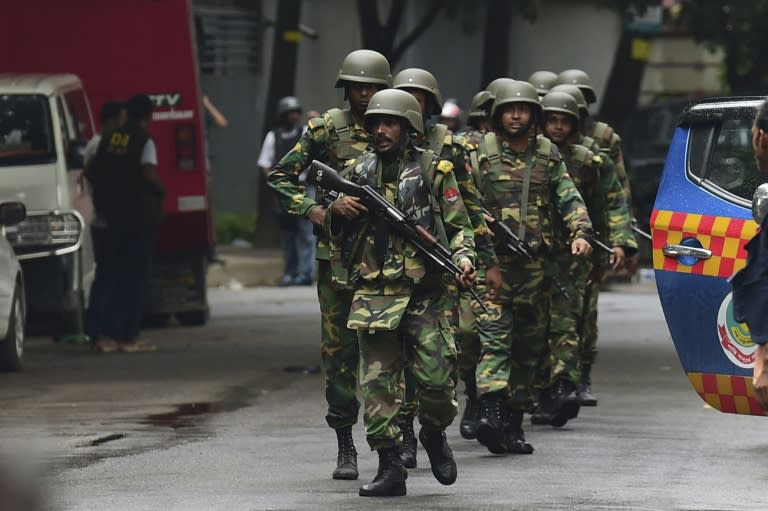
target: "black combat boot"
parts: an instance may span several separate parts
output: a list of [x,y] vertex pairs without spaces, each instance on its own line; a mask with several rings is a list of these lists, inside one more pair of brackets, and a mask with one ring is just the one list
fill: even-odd
[[470,373],[466,373],[463,378],[465,385],[465,390],[467,398],[466,403],[460,423],[460,433],[463,438],[468,439],[475,439],[479,416],[480,409],[477,397],[477,390],[474,370]]
[[375,477],[371,483],[365,484],[359,489],[359,495],[369,497],[379,497],[402,496],[406,495],[405,471],[402,465],[397,447],[378,449],[379,463],[377,473]]
[[457,467],[451,450],[447,443],[446,435],[444,430],[434,429],[423,424],[419,434],[419,439],[426,451],[429,457],[432,473],[439,482],[444,485],[451,485],[456,481],[457,475]]
[[569,420],[577,417],[580,407],[580,401],[574,384],[568,380],[561,378],[556,381],[552,390],[553,404],[550,424],[556,427],[563,427]]
[[525,440],[524,433],[522,426],[523,418],[523,412],[519,410],[509,410],[505,412],[505,439],[504,443],[507,452],[514,454],[532,454],[534,450],[533,446]]
[[579,387],[578,392],[579,399],[582,406],[597,406],[598,402],[595,396],[593,395],[591,387],[591,365],[584,365],[581,367],[582,381]]
[[398,422],[402,435],[402,443],[400,447],[400,458],[403,466],[408,469],[417,467],[417,442],[413,426],[413,420],[412,416],[407,418],[398,418]]
[[332,475],[333,479],[346,480],[355,480],[358,478],[357,459],[357,453],[354,444],[352,434],[351,427],[340,428],[335,430],[337,435],[338,445],[337,465]]
[[480,416],[476,433],[477,439],[482,445],[486,446],[491,453],[496,454],[503,454],[505,451],[503,444],[504,440],[504,423],[502,413],[502,409],[503,405],[501,392],[494,392],[483,395],[480,399]]
[[552,389],[548,388],[544,388],[539,391],[537,401],[535,402],[533,411],[531,415],[531,424],[538,425],[547,425],[551,423],[553,412],[553,404]]

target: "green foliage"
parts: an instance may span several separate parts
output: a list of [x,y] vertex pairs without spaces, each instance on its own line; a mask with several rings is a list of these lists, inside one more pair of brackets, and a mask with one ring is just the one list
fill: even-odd
[[251,242],[255,242],[255,229],[257,216],[253,214],[248,215],[231,212],[216,212],[214,216],[214,223],[216,231],[216,239],[218,244],[229,244],[236,239],[242,239]]
[[763,65],[765,52],[768,48],[768,0],[756,0],[746,1],[698,0],[684,2],[672,21],[680,28],[691,33],[696,40],[707,45],[711,48],[721,48],[726,52],[725,79],[727,87],[735,94],[763,92],[768,82],[768,69]]

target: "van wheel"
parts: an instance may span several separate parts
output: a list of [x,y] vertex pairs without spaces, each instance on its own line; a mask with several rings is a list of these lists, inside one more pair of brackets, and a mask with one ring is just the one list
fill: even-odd
[[18,284],[17,284],[14,292],[7,336],[0,343],[0,370],[5,371],[17,371],[23,368],[23,359],[25,332],[25,308],[23,296]]
[[202,326],[206,324],[209,318],[209,311],[207,308],[203,310],[176,312],[176,318],[181,325],[186,326]]

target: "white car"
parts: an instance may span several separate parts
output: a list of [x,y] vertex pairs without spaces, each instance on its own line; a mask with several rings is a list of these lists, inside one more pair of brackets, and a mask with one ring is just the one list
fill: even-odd
[[11,231],[26,217],[26,208],[21,202],[0,202],[0,228],[3,234],[0,238],[0,371],[13,371],[21,369],[23,365],[26,308],[23,276],[21,268],[13,249],[5,236],[6,230]]

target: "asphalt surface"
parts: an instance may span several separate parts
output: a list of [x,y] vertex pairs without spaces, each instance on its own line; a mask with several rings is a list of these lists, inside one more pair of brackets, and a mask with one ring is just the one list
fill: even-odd
[[96,355],[80,345],[60,345],[41,338],[30,339],[27,370],[19,374],[0,374],[0,486],[0,511],[3,507],[3,477],[30,484],[43,496],[46,510],[353,510],[364,509],[463,510],[764,510],[768,440],[759,435],[766,419],[722,414],[708,407],[693,391],[679,365],[652,284],[620,286],[600,296],[601,350],[594,376],[594,387],[600,401],[597,408],[583,408],[578,418],[561,429],[526,424],[526,435],[537,451],[532,456],[493,456],[477,443],[460,439],[457,420],[447,435],[459,465],[459,479],[454,486],[442,486],[432,477],[424,451],[419,449],[419,468],[409,471],[407,497],[391,499],[358,498],[356,489],[375,475],[376,455],[368,451],[361,423],[355,429],[361,476],[359,481],[334,481],[329,478],[335,462],[335,435],[326,425],[317,336],[319,320],[314,288],[211,289],[212,319],[205,328],[170,328],[146,331],[146,338],[160,347],[155,353]]

